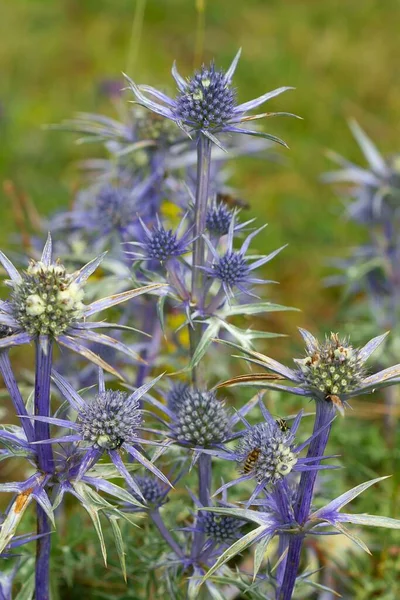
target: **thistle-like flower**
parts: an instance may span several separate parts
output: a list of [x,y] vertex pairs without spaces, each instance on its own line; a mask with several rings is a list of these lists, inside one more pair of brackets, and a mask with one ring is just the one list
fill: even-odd
[[321,428],[303,443],[298,445],[295,442],[295,435],[300,424],[302,416],[302,411],[297,415],[293,422],[291,427],[284,431],[259,399],[259,405],[264,418],[264,422],[251,426],[244,417],[240,417],[245,426],[245,431],[240,433],[240,440],[235,450],[229,450],[224,454],[224,458],[236,462],[241,473],[238,478],[220,487],[215,494],[225,490],[231,486],[246,480],[255,480],[256,486],[247,504],[250,505],[260,492],[268,486],[274,485],[283,480],[293,471],[301,472],[306,470],[331,469],[336,467],[316,465],[315,463],[328,457],[301,458],[300,454],[330,423]]
[[365,224],[376,224],[387,222],[397,214],[397,209],[400,196],[400,159],[398,155],[390,158],[384,158],[373,142],[355,121],[350,121],[350,127],[368,163],[369,168],[364,168],[352,163],[334,152],[328,154],[342,169],[327,173],[323,177],[325,182],[349,182],[352,186],[350,193],[355,199],[351,204],[348,210],[349,216],[355,220]]
[[[236,99],[236,92],[232,85],[232,78],[239,60],[241,51],[239,50],[227,71],[218,70],[212,62],[208,67],[204,66],[191,77],[187,81],[179,74],[174,63],[172,73],[178,88],[178,93],[175,99],[169,97],[160,91],[147,85],[137,85],[126,75],[130,88],[134,94],[138,103],[152,111],[175,122],[189,134],[193,132],[204,135],[220,146],[215,134],[223,132],[238,133],[262,137],[286,146],[285,142],[275,136],[255,130],[246,129],[238,126],[249,121],[264,117],[280,115],[295,116],[288,113],[266,113],[250,116],[246,114],[270,99],[292,88],[288,87],[282,87],[267,93],[251,101],[238,105]],[[159,101],[148,98],[147,94]]]
[[220,299],[233,297],[235,288],[247,295],[254,296],[248,288],[253,284],[262,284],[271,283],[271,281],[254,277],[252,272],[274,258],[286,245],[278,249],[267,255],[250,262],[252,257],[245,255],[253,238],[267,226],[265,225],[254,231],[247,236],[239,250],[233,249],[235,226],[235,219],[232,218],[229,229],[227,239],[227,249],[221,256],[217,251],[206,235],[204,238],[212,256],[212,261],[210,265],[202,268],[209,278],[218,280],[221,284],[220,291],[216,293],[216,298]]
[[[271,381],[271,374],[267,374],[263,380],[262,374],[258,374],[257,381],[252,379],[252,375],[235,377],[224,383],[228,385],[254,386],[264,389],[273,389],[290,392],[296,395],[330,403],[343,415],[347,399],[366,393],[371,393],[383,387],[398,384],[400,373],[400,363],[368,376],[364,365],[369,357],[385,339],[388,333],[373,338],[362,348],[353,348],[346,340],[341,340],[337,334],[333,334],[321,344],[312,334],[303,329],[299,330],[306,344],[307,356],[303,359],[294,359],[297,365],[297,369],[290,369],[277,361],[257,352],[240,348],[248,357],[248,360],[277,374],[276,380],[286,380],[296,385],[289,386]],[[230,342],[223,342],[238,349],[237,345]]]
[[183,400],[191,389],[188,383],[181,381],[176,382],[172,382],[170,388],[167,393],[166,396],[167,405],[168,409],[176,413],[179,407],[183,402]]
[[128,242],[129,245],[138,246],[141,250],[140,252],[128,251],[127,254],[134,257],[137,260],[156,260],[163,263],[170,259],[178,257],[189,251],[189,247],[193,240],[191,236],[192,232],[192,227],[188,229],[179,237],[185,225],[185,218],[182,219],[176,231],[170,229],[166,229],[157,216],[157,224],[150,230],[140,218],[140,221],[144,235],[144,242]]
[[27,270],[20,274],[6,256],[0,251],[0,261],[10,277],[7,283],[11,288],[10,300],[0,303],[0,324],[11,328],[15,333],[3,339],[3,347],[26,343],[32,340],[44,337],[54,339],[62,345],[82,355],[118,376],[117,372],[98,356],[82,344],[82,341],[110,346],[137,359],[137,355],[126,345],[106,335],[95,332],[96,328],[112,327],[104,322],[92,322],[88,320],[90,316],[148,291],[158,289],[161,284],[154,284],[138,289],[128,291],[95,301],[88,305],[83,304],[84,287],[88,278],[95,270],[103,259],[105,254],[95,258],[78,271],[70,274],[59,261],[54,262],[52,258],[52,242],[49,234],[40,261],[32,260]]
[[224,202],[216,202],[209,207],[206,216],[206,229],[211,236],[221,237],[228,234],[232,220],[234,217],[234,210],[230,209]]
[[92,399],[87,401],[77,394],[66,380],[57,373],[53,371],[53,379],[63,396],[77,413],[77,418],[75,422],[59,418],[35,416],[34,419],[72,430],[72,434],[64,435],[60,438],[53,438],[43,442],[52,444],[64,442],[78,443],[85,450],[79,466],[74,475],[76,480],[81,479],[90,468],[100,459],[103,454],[107,453],[114,465],[137,495],[142,496],[140,488],[123,462],[120,451],[124,450],[133,458],[168,485],[168,479],[137,448],[143,444],[153,443],[140,437],[142,426],[142,412],[139,401],[160,378],[160,376],[129,394],[115,390],[106,390],[103,372],[99,368],[98,394]]

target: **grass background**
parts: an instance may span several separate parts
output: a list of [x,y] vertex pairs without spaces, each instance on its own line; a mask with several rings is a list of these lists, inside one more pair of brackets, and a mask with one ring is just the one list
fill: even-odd
[[[267,267],[268,278],[280,280],[280,288],[271,288],[272,300],[300,308],[304,312],[278,314],[278,330],[294,335],[297,324],[316,332],[340,329],[340,292],[322,287],[321,279],[328,273],[327,261],[363,237],[363,231],[341,219],[342,207],[333,191],[319,182],[319,174],[331,166],[323,154],[329,147],[356,161],[363,161],[345,121],[354,116],[385,153],[399,151],[400,83],[398,75],[400,2],[396,0],[210,0],[205,2],[203,60],[215,58],[218,65],[227,66],[240,45],[244,49],[235,78],[240,100],[248,100],[282,85],[294,85],[297,91],[289,92],[270,102],[267,109],[295,112],[305,120],[278,119],[264,122],[263,127],[286,140],[291,150],[277,149],[284,162],[276,165],[252,158],[237,161],[234,182],[251,205],[251,215],[270,224],[257,243],[260,250],[269,251],[287,242],[290,246]],[[42,124],[57,123],[79,111],[98,112],[116,116],[110,101],[101,91],[102,81],[118,78],[125,70],[135,81],[171,87],[170,67],[175,58],[183,75],[191,72],[201,44],[195,44],[202,0],[149,0],[138,4],[145,8],[141,36],[133,26],[137,0],[2,0],[1,5],[0,36],[0,183],[9,180],[31,197],[43,215],[66,204],[79,184],[81,175],[75,165],[78,160],[101,151],[92,147],[75,145],[71,134],[43,129]],[[333,444],[348,457],[346,481],[352,486],[371,477],[389,472],[395,457],[385,446],[385,433],[380,417],[363,408],[367,420],[346,419],[337,427]],[[396,598],[373,590],[373,581],[393,572],[385,547],[367,572],[364,586],[354,587],[351,598]],[[3,247],[8,245],[11,233],[16,230],[11,201],[0,189],[0,242]],[[389,506],[394,490],[389,486],[362,504],[362,510],[395,516]],[[288,349],[290,343],[279,341],[274,356]]]

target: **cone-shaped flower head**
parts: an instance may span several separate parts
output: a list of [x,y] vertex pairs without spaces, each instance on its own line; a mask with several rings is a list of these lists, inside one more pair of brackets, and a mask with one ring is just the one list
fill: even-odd
[[176,98],[175,116],[180,121],[189,123],[196,129],[213,129],[220,128],[227,124],[234,114],[234,110],[236,103],[236,93],[231,85],[231,81],[227,80],[225,72],[221,70],[217,70],[212,62],[209,66],[203,65],[201,69],[195,72],[193,76],[188,80],[186,88],[179,92]]
[[174,425],[174,437],[179,441],[189,443],[196,446],[206,446],[221,442],[227,438],[230,433],[229,416],[223,404],[218,400],[213,392],[201,391],[197,389],[191,389],[182,396],[181,400],[177,405],[177,419]]
[[21,280],[18,284],[14,285],[11,297],[11,303],[14,317],[25,331],[32,335],[48,335],[57,336],[64,332],[74,321],[82,316],[84,307],[83,302],[84,292],[81,286],[75,282],[75,277],[67,273],[65,267],[59,262],[47,264],[41,261],[31,260],[28,269],[22,273]]
[[258,483],[265,481],[269,483],[274,483],[286,476],[290,473],[298,461],[298,457],[294,447],[294,435],[289,431],[284,432],[276,423],[268,421],[249,428],[240,441],[236,450],[237,458],[241,471],[245,474],[251,474]]
[[133,226],[137,221],[135,206],[135,198],[132,193],[132,190],[125,187],[117,186],[108,183],[100,189],[95,198],[94,216],[97,226],[105,236],[114,232],[119,232],[124,239],[128,233],[132,233]]
[[142,499],[138,496],[134,490],[132,492],[133,496],[140,500],[144,499],[149,506],[153,507],[157,507],[163,504],[166,494],[167,488],[159,480],[154,477],[150,476],[138,476],[135,480],[141,491],[142,495]]
[[78,422],[83,440],[89,442],[95,449],[107,449],[111,450],[119,448],[125,442],[129,444],[135,442],[138,436],[137,428],[142,424],[142,418],[138,399],[132,397],[129,399],[128,393],[112,390],[107,390],[100,393],[90,402],[82,406],[78,414]]
[[366,370],[364,366],[358,350],[349,345],[346,340],[341,340],[337,334],[332,333],[322,344],[318,344],[314,349],[310,348],[307,357],[303,359],[296,359],[296,362],[299,366],[298,375],[306,385],[313,389],[319,390],[325,397],[342,395],[359,388],[366,375]]
[[245,522],[242,520],[234,517],[216,514],[216,513],[205,511],[199,511],[196,523],[196,530],[200,530],[209,538],[218,543],[229,543],[237,539]]
[[185,225],[185,216],[176,230],[170,229],[166,229],[157,217],[157,222],[150,230],[140,218],[140,223],[143,229],[144,238],[142,242],[130,242],[129,244],[141,248],[140,252],[134,251],[126,252],[137,260],[156,260],[163,262],[175,257],[178,257],[187,252],[190,244],[192,240],[191,236],[192,228],[189,228],[180,238],[179,235],[182,229]]
[[177,413],[180,406],[190,390],[190,386],[186,383],[181,381],[176,381],[178,382],[173,382],[166,396],[167,406],[173,412]]
[[206,217],[206,228],[208,232],[212,235],[222,236],[228,234],[231,223],[235,212],[230,209],[222,202],[213,204],[208,210]]
[[283,141],[276,137],[256,130],[249,130],[237,126],[242,123],[263,117],[281,114],[289,115],[289,113],[265,113],[253,116],[246,115],[249,111],[256,108],[272,98],[291,88],[283,87],[274,90],[248,102],[238,105],[236,101],[236,92],[232,85],[232,80],[240,55],[239,50],[227,71],[216,69],[213,63],[208,66],[204,65],[190,77],[186,81],[178,72],[174,64],[172,72],[178,87],[178,93],[175,98],[171,98],[160,91],[147,85],[137,85],[130,78],[126,77],[138,103],[152,111],[175,122],[188,133],[195,132],[206,136],[219,146],[220,144],[214,134],[221,132],[242,133],[249,135],[262,137],[286,145]]

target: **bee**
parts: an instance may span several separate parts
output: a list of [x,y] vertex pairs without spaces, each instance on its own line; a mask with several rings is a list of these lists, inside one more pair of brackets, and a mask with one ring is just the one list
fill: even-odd
[[344,405],[341,399],[337,395],[331,394],[326,395],[326,400],[329,401],[329,399],[342,416],[344,416]]
[[286,420],[282,418],[279,418],[275,421],[280,430],[285,433],[289,430],[289,426]]
[[243,469],[243,473],[246,474],[250,473],[253,469],[261,453],[261,449],[259,448],[254,448],[248,455],[246,458],[244,462]]
[[243,199],[237,198],[228,193],[218,192],[216,198],[217,202],[222,202],[228,206],[232,208],[240,208],[246,210],[250,208],[250,204]]

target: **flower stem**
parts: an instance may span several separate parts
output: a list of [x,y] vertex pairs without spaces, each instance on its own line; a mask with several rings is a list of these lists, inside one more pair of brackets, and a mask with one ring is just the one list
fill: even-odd
[[[0,372],[2,376],[15,408],[16,414],[25,417],[29,416],[26,408],[13,372],[9,357],[8,351],[4,350],[0,350]],[[31,422],[28,418],[21,418],[21,424],[28,441],[34,441],[34,431]]]
[[166,527],[158,509],[154,510],[149,515],[153,522],[156,526],[160,533],[163,538],[175,553],[177,556],[182,558],[184,555],[183,551],[179,545],[172,536]]
[[[293,535],[290,541],[282,587],[279,591],[277,597],[280,600],[291,600],[300,563],[302,545],[304,538],[303,534]],[[316,470],[302,472],[298,490],[296,504],[294,509],[295,519],[300,526],[303,526],[307,520],[309,513],[313,496],[314,487],[318,471]],[[335,413],[335,409],[332,403],[327,401],[316,401],[316,416],[314,426],[314,432],[315,432],[331,421]],[[311,441],[306,458],[323,456],[329,437],[331,427],[328,426],[315,438]],[[315,465],[320,463],[316,460]]]
[[[203,296],[203,283],[204,275],[202,271],[205,260],[205,244],[202,236],[205,230],[209,187],[211,156],[211,141],[200,133],[197,144],[197,176],[195,210],[195,238],[193,252],[193,262],[191,299],[192,305],[202,310]],[[202,330],[201,324],[196,324],[189,326],[190,346],[192,357],[201,338]],[[193,383],[198,386],[200,385],[200,377],[198,368],[194,368],[192,375]]]
[[[35,416],[50,416],[50,388],[52,361],[52,340],[46,336],[41,336],[36,341],[35,389]],[[37,509],[37,533],[44,536],[37,541],[36,556],[35,594],[37,599],[48,600],[49,596],[49,583],[51,536],[50,537],[51,525],[48,516],[38,504]],[[39,470],[45,473],[51,473],[54,467],[51,444],[37,444]],[[48,423],[35,421],[34,429],[35,441],[50,439],[50,427]]]

